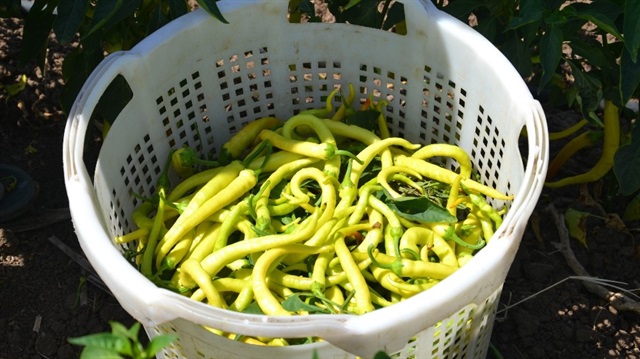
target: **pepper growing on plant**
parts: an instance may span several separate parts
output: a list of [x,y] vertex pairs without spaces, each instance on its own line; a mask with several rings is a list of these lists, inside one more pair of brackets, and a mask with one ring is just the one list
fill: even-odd
[[547,173],[547,180],[552,179],[565,164],[576,154],[581,150],[595,145],[602,137],[602,132],[589,131],[585,131],[568,142],[555,156],[549,165]]
[[545,182],[546,186],[554,188],[570,185],[597,181],[610,171],[614,164],[614,157],[619,147],[620,141],[620,123],[618,107],[610,100],[605,100],[604,113],[603,117],[604,137],[601,157],[595,165],[588,171],[584,173],[552,182]]

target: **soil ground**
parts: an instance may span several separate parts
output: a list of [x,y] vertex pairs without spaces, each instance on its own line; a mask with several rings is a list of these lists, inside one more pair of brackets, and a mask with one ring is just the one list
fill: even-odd
[[[110,330],[108,321],[118,321],[128,326],[135,322],[88,271],[53,243],[57,240],[81,255],[68,212],[68,203],[62,173],[62,140],[66,118],[59,105],[61,83],[61,64],[67,49],[51,42],[45,73],[29,65],[20,65],[17,60],[20,47],[21,25],[18,20],[0,20],[0,83],[4,86],[17,82],[20,75],[25,74],[28,80],[25,90],[10,98],[0,90],[0,162],[18,166],[31,175],[38,185],[39,193],[28,211],[18,218],[0,225],[0,359],[29,358],[74,358],[79,356],[80,348],[67,343],[67,338]],[[490,358],[640,358],[640,317],[631,310],[617,310],[609,301],[589,291],[582,281],[565,279],[575,274],[555,244],[561,239],[550,207],[563,214],[570,207],[595,214],[586,218],[588,248],[572,239],[569,247],[591,276],[626,283],[618,285],[628,289],[640,288],[640,235],[637,222],[616,220],[625,208],[626,199],[602,191],[610,179],[581,189],[576,187],[559,190],[545,189],[525,233],[514,263],[505,283],[491,341]],[[563,170],[565,174],[577,173],[594,163],[598,150],[593,150],[575,158]],[[547,116],[551,128],[560,128],[577,119],[572,111],[548,111]],[[553,285],[553,287],[518,305],[513,304]]]

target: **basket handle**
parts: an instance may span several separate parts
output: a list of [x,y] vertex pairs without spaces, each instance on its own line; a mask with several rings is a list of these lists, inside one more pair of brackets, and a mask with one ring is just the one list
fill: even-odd
[[[149,281],[132,266],[128,266],[113,268],[108,262],[98,260],[103,256],[117,257],[121,255],[107,235],[107,225],[102,217],[96,214],[101,213],[101,207],[96,193],[93,188],[93,182],[84,163],[84,146],[87,129],[96,106],[107,88],[117,76],[121,75],[127,80],[135,74],[138,55],[128,52],[114,52],[105,58],[92,72],[81,89],[69,113],[63,140],[63,168],[66,190],[75,230],[79,237],[95,239],[88,245],[80,240],[83,252],[97,273],[125,309],[139,321],[146,323],[157,314],[153,312],[154,304],[163,297],[157,293],[162,291]],[[150,293],[150,298],[144,303],[136,302],[135,290]],[[120,278],[127,278],[128,284],[124,286]],[[102,227],[103,231],[95,230]]]
[[[532,115],[529,121],[525,124],[528,138],[529,155],[527,160],[525,176],[526,182],[522,184],[519,192],[526,195],[520,195],[516,194],[516,200],[523,198],[523,202],[517,206],[517,211],[509,214],[509,219],[529,218],[529,214],[533,211],[543,187],[548,167],[549,151],[548,146],[549,140],[548,135],[547,122],[541,104],[536,100],[532,100]],[[503,223],[505,228],[509,228],[513,225],[526,225],[526,223],[517,224],[519,223],[512,224],[510,220]],[[519,213],[526,212],[526,217]]]
[[84,142],[87,129],[94,110],[101,97],[116,76],[125,74],[124,68],[129,67],[132,62],[129,57],[133,57],[125,52],[119,51],[108,55],[94,70],[87,79],[80,91],[69,113],[63,141],[63,160],[65,181],[75,180],[83,182],[88,185],[91,181],[85,165],[82,161],[84,150]]

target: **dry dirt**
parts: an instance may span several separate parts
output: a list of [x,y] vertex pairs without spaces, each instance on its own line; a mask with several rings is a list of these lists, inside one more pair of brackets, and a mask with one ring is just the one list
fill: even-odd
[[[60,68],[66,49],[54,43],[50,46],[45,74],[31,66],[18,64],[17,57],[20,50],[21,24],[16,20],[0,20],[0,85],[14,84],[22,73],[29,79],[26,89],[11,99],[0,90],[0,162],[19,166],[32,176],[39,186],[38,196],[27,212],[13,221],[0,225],[0,359],[31,358],[77,358],[81,349],[67,343],[67,338],[109,330],[109,320],[131,325],[134,321],[82,266],[53,243],[56,239],[77,253],[81,253],[67,210],[68,204],[62,173],[62,138],[66,119],[59,106],[59,93],[62,82]],[[571,207],[594,213],[588,220],[588,249],[571,239],[571,247],[578,260],[592,276],[627,283],[620,285],[626,288],[640,288],[640,248],[638,223],[611,221],[609,214],[622,213],[626,200],[601,191],[607,186],[590,185],[586,193],[574,188],[553,191],[545,189],[525,234],[519,251],[505,284],[491,342],[490,358],[640,358],[640,317],[629,310],[617,310],[605,299],[592,293],[579,280],[567,280],[521,304],[509,306],[575,274],[560,251],[554,245],[560,237],[549,208],[550,204],[561,214]],[[581,156],[567,165],[565,173],[577,172],[593,163],[597,149]],[[576,118],[572,112],[548,112],[549,127],[560,127]]]

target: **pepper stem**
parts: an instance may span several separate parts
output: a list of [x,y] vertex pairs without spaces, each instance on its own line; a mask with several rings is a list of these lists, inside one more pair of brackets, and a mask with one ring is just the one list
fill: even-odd
[[451,240],[455,242],[455,243],[464,247],[472,250],[476,250],[480,249],[485,246],[486,242],[481,238],[474,244],[468,243],[461,239],[455,232],[454,228],[451,226],[447,228],[447,229],[443,235],[443,239],[447,240]]

